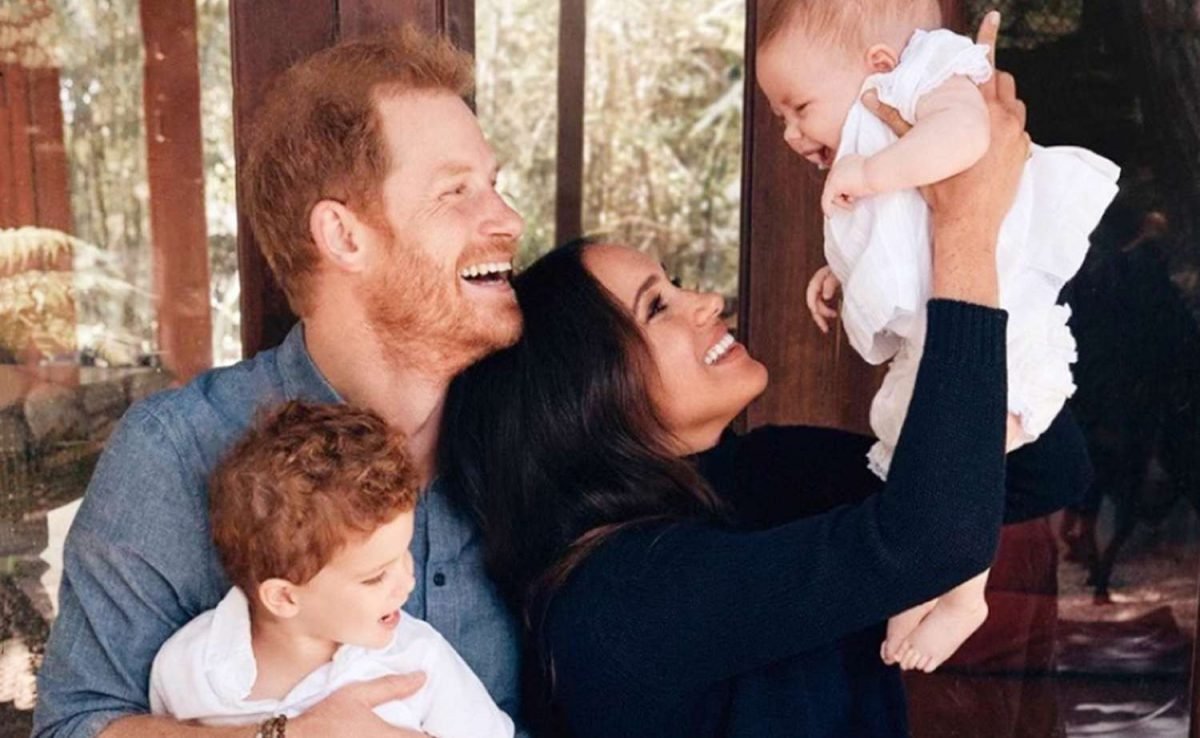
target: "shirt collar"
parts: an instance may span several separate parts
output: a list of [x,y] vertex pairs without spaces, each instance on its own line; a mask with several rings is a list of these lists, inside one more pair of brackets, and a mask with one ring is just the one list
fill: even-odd
[[291,329],[277,350],[276,359],[278,370],[282,379],[284,394],[287,399],[304,399],[320,403],[340,403],[344,400],[323,375],[317,367],[307,349],[304,336],[303,321],[298,321]]
[[208,679],[210,688],[226,703],[237,703],[247,699],[257,678],[256,664],[253,652],[248,599],[236,585],[226,595],[214,610],[203,657],[204,672]]

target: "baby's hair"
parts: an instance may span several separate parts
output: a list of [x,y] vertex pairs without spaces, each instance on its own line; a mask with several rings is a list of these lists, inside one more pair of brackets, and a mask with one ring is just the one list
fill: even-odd
[[312,579],[345,544],[414,509],[418,496],[418,478],[406,449],[404,435],[390,428],[376,413],[342,404],[315,404],[292,401],[259,417],[253,428],[225,456],[211,478],[210,507],[213,536],[220,558],[232,583],[242,588],[253,603],[256,586],[271,578],[282,578],[300,585]]
[[919,28],[926,30],[938,27],[942,21],[938,0],[766,0],[761,4],[763,18],[757,42],[758,49],[764,48],[787,29],[796,26],[812,37],[828,40],[836,47],[856,51],[865,49],[869,44],[885,40],[896,29],[902,27],[910,32]]

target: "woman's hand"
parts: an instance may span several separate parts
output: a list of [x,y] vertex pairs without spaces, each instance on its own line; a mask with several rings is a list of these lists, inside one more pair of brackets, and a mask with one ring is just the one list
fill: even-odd
[[[998,71],[979,88],[989,109],[991,129],[990,148],[981,160],[965,171],[920,190],[931,208],[934,248],[933,295],[956,299],[992,306],[998,305],[995,259],[996,242],[1001,224],[1013,203],[1031,144],[1028,134],[1024,130],[1026,118],[1025,106],[1016,96],[1015,79],[1009,74]],[[910,127],[894,109],[880,103],[872,91],[863,97],[864,104],[899,135],[904,135]],[[999,27],[999,14],[995,10],[984,18],[977,36],[978,43],[990,45],[993,65],[995,43]]]

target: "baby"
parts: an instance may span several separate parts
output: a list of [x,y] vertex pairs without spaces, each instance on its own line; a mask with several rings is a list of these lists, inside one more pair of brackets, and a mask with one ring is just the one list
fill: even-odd
[[[842,322],[852,346],[870,363],[892,362],[872,405],[869,419],[878,440],[867,455],[870,469],[885,479],[911,396],[925,335],[925,304],[932,292],[929,211],[917,188],[963,172],[982,157],[990,144],[989,113],[978,85],[991,77],[990,48],[939,28],[940,14],[937,0],[777,0],[767,6],[756,56],[757,78],[774,112],[785,121],[784,139],[796,153],[828,172],[822,198],[827,266],[817,271],[808,285],[807,302],[822,332],[839,312],[830,304],[839,288],[843,289]],[[1001,306],[1008,311],[1009,451],[1044,433],[1075,388],[1069,366],[1075,361],[1075,342],[1067,326],[1069,308],[1056,304],[1060,290],[1082,264],[1093,228],[1116,193],[1117,166],[1091,152],[1076,148],[1033,148],[1015,202],[1003,224],[996,249]],[[938,668],[986,618],[985,572],[947,594],[892,618],[881,653],[886,662],[928,671]],[[901,139],[866,109],[859,98],[869,89],[914,127]]]
[[379,705],[375,712],[388,723],[445,738],[512,738],[514,722],[496,706],[473,671],[431,626],[400,611],[414,585],[411,542],[419,486],[402,438],[373,413],[345,405],[316,405],[292,402],[263,419],[226,455],[211,482],[210,507],[214,541],[233,587],[215,609],[200,614],[167,641],[156,656],[151,672],[150,699],[152,712],[213,725],[259,724],[258,736],[283,735],[286,722],[346,684],[398,673],[425,672],[425,686],[412,697]]

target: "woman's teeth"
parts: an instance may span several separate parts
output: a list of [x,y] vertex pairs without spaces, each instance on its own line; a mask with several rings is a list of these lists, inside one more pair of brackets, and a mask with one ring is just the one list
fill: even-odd
[[727,333],[724,337],[717,342],[714,346],[707,351],[704,357],[704,363],[707,365],[713,365],[729,351],[735,343],[735,339],[732,335]]
[[460,277],[467,279],[482,279],[498,277],[506,278],[511,275],[512,269],[512,265],[511,261],[478,264],[463,268],[460,272]]

